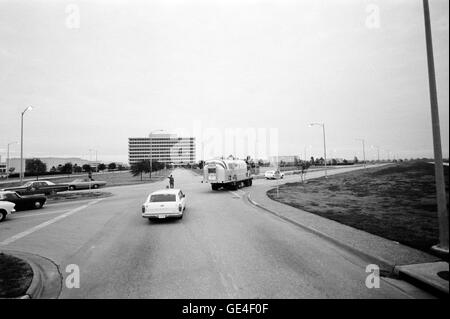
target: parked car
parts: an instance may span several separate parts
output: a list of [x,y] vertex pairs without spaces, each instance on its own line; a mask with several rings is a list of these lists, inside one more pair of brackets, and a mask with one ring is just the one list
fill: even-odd
[[46,201],[46,197],[42,195],[38,195],[22,196],[12,191],[0,191],[0,201],[6,201],[11,202],[15,204],[15,208],[17,211],[22,210],[33,209],[37,209],[42,208]]
[[285,174],[278,170],[270,170],[265,172],[265,178],[268,179],[283,179]]
[[1,191],[14,191],[21,195],[43,194],[48,195],[52,195],[58,192],[67,191],[69,186],[66,184],[56,184],[52,182],[43,180],[41,181],[30,181],[21,186],[5,188]]
[[15,205],[14,203],[6,201],[0,201],[0,222],[4,221],[8,215],[16,211],[14,210]]
[[145,202],[142,206],[142,217],[151,219],[154,218],[160,218],[175,217],[181,219],[186,208],[186,197],[180,189],[165,189],[154,192],[150,194]]
[[88,178],[80,178],[72,181],[73,182],[68,183],[69,190],[85,189],[89,189],[91,188],[96,189],[107,184],[105,181],[100,181],[92,180]]

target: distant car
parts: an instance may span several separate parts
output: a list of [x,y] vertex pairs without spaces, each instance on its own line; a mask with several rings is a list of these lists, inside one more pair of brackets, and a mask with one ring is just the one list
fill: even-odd
[[11,202],[15,204],[15,210],[20,211],[18,210],[37,209],[42,208],[46,201],[46,197],[41,195],[22,196],[12,191],[0,191],[0,201],[6,201]]
[[14,212],[16,211],[14,210],[15,204],[11,202],[5,201],[0,201],[0,222],[4,221],[8,215]]
[[14,191],[21,195],[43,194],[48,195],[52,195],[58,192],[67,191],[69,186],[66,184],[56,184],[52,182],[43,180],[41,181],[30,181],[21,186],[5,188],[1,190],[6,191]]
[[285,174],[278,170],[270,170],[265,172],[265,178],[268,179],[283,179]]
[[160,218],[175,217],[181,219],[185,210],[186,206],[186,197],[180,189],[165,189],[154,192],[150,194],[145,202],[142,206],[142,217],[151,219],[154,218]]
[[85,189],[89,189],[91,188],[96,189],[107,184],[105,181],[100,181],[92,180],[88,178],[80,178],[72,181],[73,182],[68,183],[69,190]]

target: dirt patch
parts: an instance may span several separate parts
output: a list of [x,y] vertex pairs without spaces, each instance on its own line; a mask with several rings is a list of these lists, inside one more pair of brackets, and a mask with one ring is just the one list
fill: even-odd
[[[308,181],[306,184],[298,183],[289,183],[279,187],[279,195],[277,199],[276,189],[268,190],[268,196],[272,199],[371,233],[430,253],[430,247],[439,242],[436,195],[434,176],[434,165],[421,161],[401,163],[387,167],[374,168],[330,176],[327,180],[323,178]],[[445,168],[447,199],[448,204],[448,196],[449,174],[448,167]]]
[[0,298],[14,298],[19,297],[25,295],[26,292],[32,281],[33,276],[33,272],[31,266],[26,262],[16,257],[2,253],[0,253]]

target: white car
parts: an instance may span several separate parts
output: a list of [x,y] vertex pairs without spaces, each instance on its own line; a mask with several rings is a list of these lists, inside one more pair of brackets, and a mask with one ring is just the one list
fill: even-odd
[[265,178],[268,179],[283,179],[285,174],[278,170],[270,170],[265,172]]
[[5,201],[0,201],[0,222],[4,221],[8,215],[14,212],[16,211],[14,210],[15,204],[11,202]]
[[186,206],[186,197],[180,189],[165,189],[163,190],[159,190],[150,194],[145,202],[142,206],[142,217],[150,219],[155,218],[162,218],[175,217],[181,219],[185,210]]

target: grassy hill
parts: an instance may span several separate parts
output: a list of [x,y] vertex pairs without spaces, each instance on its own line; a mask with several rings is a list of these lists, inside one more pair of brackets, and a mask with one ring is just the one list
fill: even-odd
[[[434,165],[423,161],[415,161],[390,165],[386,167],[375,168],[331,176],[327,180],[323,178],[309,181],[305,184],[299,183],[289,183],[279,187],[280,197],[276,198],[276,190],[268,190],[268,196],[273,199],[298,208],[339,222],[401,243],[422,250],[430,252],[429,248],[438,242],[438,228],[436,195],[434,173]],[[447,165],[445,169],[447,198],[447,208],[448,200],[449,171]]]

